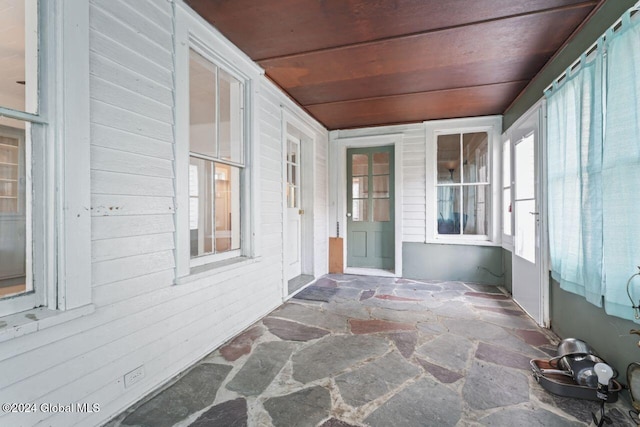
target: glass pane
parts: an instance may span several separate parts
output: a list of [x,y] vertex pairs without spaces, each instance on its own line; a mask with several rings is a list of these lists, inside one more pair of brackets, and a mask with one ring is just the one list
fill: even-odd
[[289,182],[294,185],[298,185],[298,175],[299,171],[297,167],[296,166],[292,164],[291,166],[290,164],[291,170],[291,175],[290,180]]
[[244,86],[240,81],[221,69],[219,71],[219,98],[220,148],[219,158],[232,161],[238,163],[243,163],[243,114]]
[[459,212],[460,206],[460,187],[449,186],[437,187],[438,201],[438,217],[437,221],[438,229],[438,234],[460,234],[460,216]]
[[287,184],[287,206],[290,208],[294,208],[298,207],[298,203],[299,199],[298,194],[298,187],[295,186],[291,184]]
[[294,141],[290,140],[288,140],[287,145],[287,162],[294,163],[298,164],[299,154],[298,156],[299,147],[300,145]]
[[368,200],[353,200],[353,204],[352,221],[368,221]]
[[215,252],[218,253],[238,249],[240,248],[240,169],[232,166],[216,163],[215,169]]
[[25,146],[24,141],[29,132],[29,126],[21,122],[20,126],[25,126],[27,130],[4,127],[0,127],[0,298],[25,292],[32,288],[27,285],[26,270],[26,252],[27,244],[26,239],[27,209],[25,196],[27,191],[26,173]]
[[368,198],[368,176],[363,176],[359,177],[352,177],[352,198]]
[[463,187],[464,213],[462,216],[462,222],[463,234],[472,235],[487,235],[488,231],[489,185],[479,185],[477,186],[467,186]]
[[460,147],[460,134],[455,134],[453,135],[439,135],[437,138],[437,163],[438,183],[460,183],[460,162],[461,158]]
[[511,146],[510,141],[505,141],[503,144],[503,187],[511,187]]
[[382,152],[380,153],[373,153],[373,174],[376,175],[385,174],[389,174],[389,152]]
[[389,175],[382,175],[378,176],[373,176],[373,198],[386,198],[390,197],[389,194]]
[[[38,33],[37,0],[17,0],[0,2],[0,60],[0,106],[32,113],[37,113],[38,74]],[[7,126],[7,122],[0,118],[0,124]]]
[[373,202],[373,222],[383,222],[390,221],[390,199],[374,199]]
[[535,200],[515,201],[515,251],[516,255],[529,261],[535,264],[536,232],[536,215],[530,214],[535,211]]
[[516,200],[525,199],[530,199],[535,198],[535,152],[534,135],[531,134],[515,145],[515,196]]
[[213,222],[214,166],[213,162],[191,157],[190,160],[190,186],[189,190],[190,198],[190,224],[196,227],[190,230],[191,251],[191,256],[194,257],[214,252],[213,240],[214,236]]
[[484,183],[488,182],[488,135],[485,131],[481,133],[471,133],[463,135],[463,168],[464,170],[463,183]]
[[189,112],[190,122],[190,151],[211,157],[217,157],[216,95],[216,79],[217,67],[196,52],[190,49],[189,82],[189,98],[190,108]]
[[368,155],[364,154],[353,154],[352,157],[352,176],[368,175]]
[[503,208],[502,212],[503,224],[503,233],[506,235],[511,235],[512,233],[511,221],[512,216],[511,209],[512,211],[511,201],[510,197],[511,197],[511,188],[507,188],[503,190]]

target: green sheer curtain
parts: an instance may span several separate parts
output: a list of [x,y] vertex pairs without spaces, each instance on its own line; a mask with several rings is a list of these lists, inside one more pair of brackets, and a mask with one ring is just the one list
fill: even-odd
[[[622,18],[622,25],[617,32],[608,31],[607,36],[606,104],[603,161],[603,201],[604,269],[606,284],[604,295],[606,313],[632,320],[633,313],[629,299],[626,293],[626,283],[630,276],[637,272],[637,267],[640,263],[640,12],[633,17],[627,11]],[[637,303],[640,296],[640,286],[636,286],[632,291],[632,295]]]
[[602,159],[603,134],[602,129],[602,80],[603,48],[591,53],[588,59],[583,55],[580,62],[580,68],[573,72],[568,69],[564,80],[547,93],[547,122],[548,214],[549,234],[552,277],[559,282],[563,289],[584,296],[591,303],[601,307],[603,285],[602,264]]

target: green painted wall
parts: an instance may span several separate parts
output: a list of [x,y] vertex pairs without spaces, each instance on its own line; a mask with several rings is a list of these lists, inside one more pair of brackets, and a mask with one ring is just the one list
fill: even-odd
[[605,32],[607,28],[615,22],[624,12],[635,4],[638,0],[607,0],[593,17],[574,38],[530,85],[514,105],[503,114],[503,130],[507,130],[515,121],[543,96],[543,90],[586,50]]
[[503,284],[503,259],[502,248],[498,247],[436,244],[412,243],[404,242],[403,247],[403,277],[414,279],[427,279],[436,280],[463,281],[488,284]]
[[640,325],[630,321],[607,315],[604,310],[589,303],[583,298],[562,290],[557,282],[551,279],[551,329],[562,338],[573,337],[585,341],[595,349],[597,353],[616,369],[619,373],[618,381],[626,383],[626,369],[629,362],[640,361],[640,349],[637,344],[640,337],[629,334],[630,329],[639,329]]
[[503,258],[504,280],[503,286],[512,294],[513,293],[512,288],[512,254],[510,251],[503,249],[502,254]]

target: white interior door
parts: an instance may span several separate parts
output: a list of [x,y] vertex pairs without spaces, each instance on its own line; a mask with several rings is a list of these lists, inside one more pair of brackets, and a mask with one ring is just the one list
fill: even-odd
[[301,235],[302,231],[301,216],[303,212],[301,204],[301,177],[300,164],[301,140],[292,136],[288,136],[286,146],[286,177],[287,181],[286,188],[287,210],[286,220],[287,232],[287,241],[285,247],[285,255],[287,270],[287,280],[301,275],[302,255]]
[[514,249],[512,258],[513,298],[537,323],[543,324],[543,281],[541,276],[540,213],[539,202],[540,188],[539,170],[540,118],[540,109],[536,108],[534,112],[520,125],[512,132],[513,150],[513,171],[514,199],[513,203],[514,223]]

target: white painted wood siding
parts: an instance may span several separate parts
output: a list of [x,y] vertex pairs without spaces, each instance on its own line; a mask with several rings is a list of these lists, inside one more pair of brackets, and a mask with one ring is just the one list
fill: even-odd
[[[392,134],[403,134],[403,141],[402,169],[394,172],[402,175],[402,214],[403,223],[402,242],[425,242],[425,214],[426,210],[425,189],[425,133],[423,123],[418,124],[402,125],[339,131],[336,138],[346,138]],[[335,230],[330,230],[333,234]]]
[[[102,424],[282,303],[283,263],[281,105],[286,105],[302,118],[306,115],[264,78],[254,83],[259,97],[259,147],[260,159],[259,176],[261,247],[262,256],[203,279],[175,286],[175,168],[174,161],[173,4],[165,0],[90,0],[91,185],[92,193],[92,296],[96,309],[91,315],[0,343],[1,401],[8,402],[100,403],[99,414],[43,414],[0,414],[0,425],[92,426]],[[315,256],[314,262],[316,277],[327,272],[327,167],[328,133],[318,123],[307,120],[316,133]],[[125,389],[123,375],[143,364],[146,375],[142,381]]]

